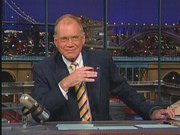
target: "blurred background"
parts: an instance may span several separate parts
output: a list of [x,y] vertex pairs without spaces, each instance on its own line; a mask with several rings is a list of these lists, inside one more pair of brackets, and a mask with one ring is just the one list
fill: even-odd
[[[2,98],[2,121],[14,123],[21,122],[22,116],[21,112],[22,106],[19,102],[19,97],[24,93],[30,93],[33,87],[32,72],[33,64],[53,54],[55,50],[53,41],[54,27],[54,23],[62,14],[71,14],[81,17],[86,34],[86,43],[85,47],[88,49],[101,49],[109,51],[113,58],[119,69],[119,73],[125,77],[129,83],[145,96],[147,100],[154,103],[165,107],[180,99],[180,0],[103,0],[78,0],[74,1],[56,0],[28,0],[24,1],[14,0],[2,0],[1,8],[2,28],[1,26],[2,50],[1,58],[2,64],[1,76]],[[130,109],[115,97],[111,97],[110,101],[111,107],[111,115],[114,120],[141,119],[137,114]]]

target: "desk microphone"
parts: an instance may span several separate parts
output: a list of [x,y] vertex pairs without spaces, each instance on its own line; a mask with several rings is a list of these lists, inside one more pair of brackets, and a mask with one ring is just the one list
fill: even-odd
[[41,123],[43,123],[49,119],[49,112],[40,104],[34,99],[29,95],[28,94],[24,94],[20,97],[19,101],[20,99],[20,103],[24,105],[24,107],[22,111],[23,115],[27,115],[27,114],[31,113],[31,114],[35,120]]

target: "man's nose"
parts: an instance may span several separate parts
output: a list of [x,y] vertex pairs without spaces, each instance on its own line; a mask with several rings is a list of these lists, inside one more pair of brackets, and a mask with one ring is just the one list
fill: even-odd
[[67,46],[73,46],[73,42],[74,43],[72,39],[73,38],[68,38],[67,43],[66,41]]

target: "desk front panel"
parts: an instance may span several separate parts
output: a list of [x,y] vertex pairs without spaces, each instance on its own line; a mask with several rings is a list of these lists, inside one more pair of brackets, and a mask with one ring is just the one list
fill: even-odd
[[[85,128],[81,128],[83,126],[82,123],[76,122],[48,122],[43,125],[35,124],[30,124],[25,127],[22,123],[10,124],[6,124],[2,125],[2,135],[63,135],[97,135],[101,134],[106,135],[134,135],[157,135],[155,134],[162,135],[180,135],[180,127],[177,126],[175,127],[162,124],[161,125],[161,121],[110,121],[106,122],[98,122],[88,123],[93,127],[91,128],[88,127],[86,130],[87,125]],[[62,126],[66,127],[59,130],[58,131],[57,125],[58,124]],[[76,126],[78,125],[82,126],[80,128]],[[67,123],[69,127],[66,126]],[[77,127],[78,129],[74,128],[74,127]],[[73,128],[72,128],[72,124]]]

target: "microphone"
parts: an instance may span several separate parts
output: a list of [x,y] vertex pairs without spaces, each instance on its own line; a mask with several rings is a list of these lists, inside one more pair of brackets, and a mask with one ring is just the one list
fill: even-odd
[[47,110],[40,104],[34,99],[29,95],[27,94],[22,94],[19,100],[22,105],[23,103],[24,107],[22,111],[23,115],[26,115],[30,113],[37,122],[43,123],[49,119],[50,115],[49,116],[49,111]]

